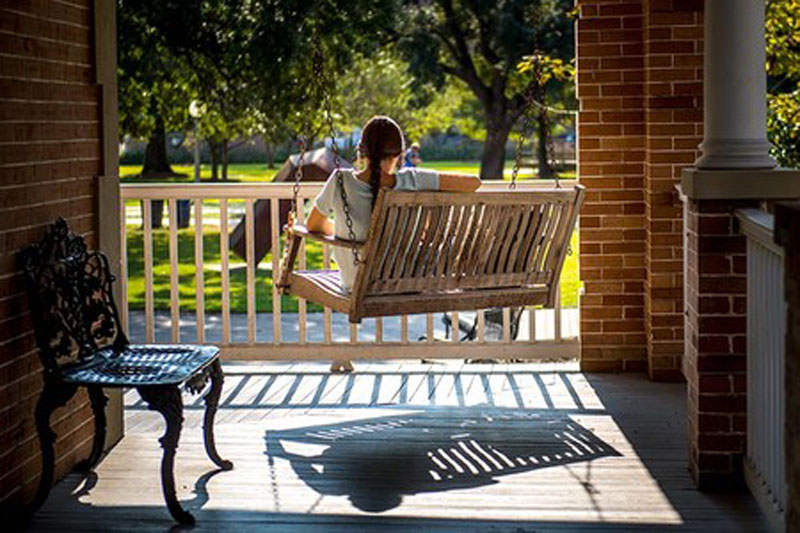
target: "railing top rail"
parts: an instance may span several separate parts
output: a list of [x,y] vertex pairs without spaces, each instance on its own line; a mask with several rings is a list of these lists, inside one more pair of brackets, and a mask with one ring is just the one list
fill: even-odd
[[[120,187],[122,200],[159,199],[250,199],[287,198],[291,195],[293,183],[289,182],[276,183],[272,182],[228,183],[165,183],[155,184],[143,183],[122,183]],[[527,180],[517,184],[517,190],[526,190],[546,188],[550,188],[552,183],[548,180]],[[322,188],[324,182],[310,182],[301,184],[301,193],[305,196],[316,195]],[[481,190],[494,191],[508,190],[508,182],[499,181],[484,181]]]
[[735,213],[739,223],[739,232],[762,245],[778,255],[783,256],[783,248],[774,242],[774,215],[754,208],[737,209]]

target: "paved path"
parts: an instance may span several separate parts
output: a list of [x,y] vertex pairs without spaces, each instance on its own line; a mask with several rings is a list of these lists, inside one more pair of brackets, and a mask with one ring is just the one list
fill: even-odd
[[[537,339],[552,339],[554,335],[554,312],[550,310],[537,310],[535,322]],[[273,313],[258,313],[256,317],[256,337],[258,342],[272,342],[273,326]],[[145,342],[145,324],[143,311],[131,311],[129,315],[129,337],[132,342]],[[312,342],[322,342],[324,329],[323,313],[307,313],[307,341]],[[157,311],[155,318],[155,342],[170,342],[171,323],[169,311]],[[294,313],[281,313],[282,339],[286,342],[298,342],[298,315]],[[205,319],[205,334],[208,342],[220,342],[222,338],[222,322],[221,313],[207,313]],[[577,308],[562,310],[562,335],[566,338],[577,336],[579,331],[579,316]],[[180,340],[190,342],[196,340],[196,321],[194,312],[182,312],[180,316]],[[340,313],[332,313],[332,335],[334,342],[350,340],[350,332],[346,316]],[[231,314],[231,333],[233,342],[247,342],[247,314]],[[383,340],[389,342],[401,340],[401,321],[399,317],[388,317],[383,319]],[[424,314],[409,316],[409,340],[416,340],[426,334],[426,318]],[[363,342],[375,341],[375,319],[366,319],[359,327],[359,340]],[[445,339],[445,326],[442,319],[443,314],[439,313],[434,318],[435,338]],[[518,340],[529,340],[528,312],[521,317]],[[498,339],[501,334],[500,328],[487,325],[486,340]],[[459,317],[472,323],[476,314],[464,311]]]

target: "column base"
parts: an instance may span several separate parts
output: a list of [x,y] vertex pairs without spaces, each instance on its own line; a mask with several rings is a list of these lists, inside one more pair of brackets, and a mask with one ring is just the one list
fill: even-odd
[[725,170],[748,169],[772,169],[777,167],[777,163],[769,154],[771,145],[765,140],[719,139],[703,140],[699,147],[703,153],[695,163],[695,167],[702,170],[720,169]]

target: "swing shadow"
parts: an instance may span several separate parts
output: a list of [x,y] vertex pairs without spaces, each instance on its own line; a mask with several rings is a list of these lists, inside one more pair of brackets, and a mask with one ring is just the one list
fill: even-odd
[[[273,469],[276,459],[288,460],[297,476],[320,495],[346,496],[355,507],[366,512],[384,512],[399,506],[404,496],[428,492],[437,492],[491,485],[499,482],[498,477],[550,467],[586,462],[607,457],[622,457],[620,453],[570,417],[568,413],[551,410],[529,410],[478,406],[469,408],[427,408],[416,412],[377,417],[358,421],[267,432],[265,437],[268,462]],[[583,487],[591,494],[592,487]]]

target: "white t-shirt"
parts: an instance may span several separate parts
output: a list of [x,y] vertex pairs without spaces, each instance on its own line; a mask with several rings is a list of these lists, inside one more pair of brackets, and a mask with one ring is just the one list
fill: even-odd
[[[358,242],[367,240],[372,210],[372,192],[370,184],[357,179],[355,169],[340,169],[353,224],[353,231]],[[335,223],[335,235],[340,238],[349,239],[343,206],[335,170],[329,177],[315,201],[315,206],[326,216],[333,215]],[[418,168],[404,168],[396,172],[395,190],[439,190],[439,173],[434,170]],[[342,285],[349,292],[355,280],[356,268],[352,251],[339,247],[333,247],[333,255],[340,268]]]

